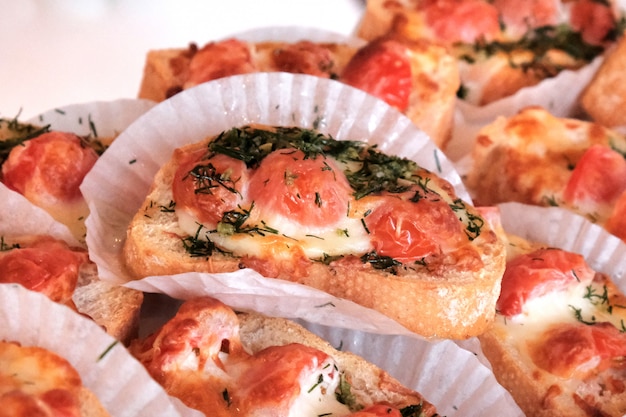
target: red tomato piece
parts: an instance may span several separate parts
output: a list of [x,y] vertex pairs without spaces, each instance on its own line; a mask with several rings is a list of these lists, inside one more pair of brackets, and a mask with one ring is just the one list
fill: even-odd
[[613,204],[626,189],[626,159],[619,153],[606,146],[600,145],[592,145],[583,155],[575,166],[564,192],[564,200],[570,203],[580,204],[586,202]]
[[[322,364],[329,358],[324,352],[301,344],[294,343],[285,345],[268,347],[258,352],[233,368],[229,368],[229,372],[237,378],[238,390],[234,395],[233,402],[234,409],[245,410],[254,410],[257,415],[281,415],[277,410],[284,410],[301,392],[300,380],[313,373],[317,376],[322,372],[338,372],[331,367],[322,370]],[[265,409],[265,413],[258,411]]]
[[189,73],[187,81],[187,86],[191,86],[224,77],[241,74],[251,73],[256,71],[256,66],[253,61],[249,47],[246,42],[235,39],[227,39],[222,41],[209,43],[196,52],[192,58],[189,67]]
[[497,8],[500,13],[502,22],[505,26],[505,30],[508,34],[521,35],[525,34],[529,29],[536,28],[541,26],[554,25],[558,24],[561,0],[528,0],[524,1],[514,0],[494,0],[493,5]]
[[62,202],[72,202],[81,197],[79,186],[86,175],[98,159],[97,153],[91,148],[85,145],[79,137],[71,133],[53,131],[45,133],[33,139],[24,142],[24,146],[17,146],[12,149],[7,159],[2,166],[3,182],[7,187],[18,192],[34,202],[41,201],[51,205],[51,199]]
[[347,417],[402,417],[401,412],[397,408],[387,405],[380,404],[376,404],[368,407],[360,411],[351,414]]
[[460,42],[471,44],[481,40],[491,41],[498,38],[501,32],[498,10],[489,2],[482,0],[431,0],[422,2],[427,25],[431,28],[438,39],[450,44]]
[[52,239],[43,239],[31,246],[12,249],[5,252],[0,252],[0,283],[18,283],[30,290],[42,293],[55,302],[66,303],[71,303],[71,298],[77,283],[80,266],[88,261],[88,254],[84,251],[71,249],[65,242]]
[[609,232],[623,240],[626,241],[626,192],[623,192],[614,204],[612,212],[605,225],[606,228]]
[[263,212],[269,212],[281,215],[303,225],[315,227],[324,227],[336,224],[340,220],[347,216],[349,203],[352,198],[352,189],[345,175],[332,159],[319,156],[312,158],[307,158],[302,151],[293,149],[286,149],[273,152],[265,157],[250,178],[249,189],[249,197],[251,202]]
[[552,248],[538,249],[530,253],[521,255],[508,262],[502,279],[501,292],[496,307],[500,314],[507,316],[511,316],[521,313],[525,303],[532,298],[544,295],[552,291],[562,290],[573,284],[580,282],[592,282],[595,272],[588,266],[583,256],[574,253]]
[[412,87],[412,70],[407,48],[399,42],[391,40],[371,42],[357,52],[348,63],[341,77],[341,81],[383,100],[401,111],[407,110]]
[[380,197],[386,199],[363,219],[370,233],[370,238],[378,255],[388,256],[404,263],[419,260],[427,256],[441,254],[445,248],[455,247],[462,241],[468,240],[456,215],[445,201],[425,198],[415,202],[402,198],[398,195],[387,194]]
[[192,212],[198,221],[206,226],[215,226],[222,218],[223,213],[237,208],[238,204],[242,202],[247,175],[247,168],[244,162],[224,155],[219,154],[207,159],[201,158],[206,152],[205,148],[192,153],[177,152],[176,156],[179,165],[174,177],[172,186],[173,196],[177,208],[183,208]]
[[573,29],[581,32],[584,41],[591,44],[601,44],[605,42],[608,34],[615,28],[616,23],[616,19],[609,3],[595,0],[578,0],[573,3],[570,13],[570,20]]
[[[588,325],[581,323],[561,323],[546,331],[531,347],[531,355],[535,364],[551,373],[565,378],[582,377],[589,373],[611,367],[620,361],[626,354],[626,335],[609,323],[600,323],[592,325]],[[612,361],[619,358],[619,361]],[[584,366],[589,364],[593,366]]]
[[329,78],[332,72],[334,63],[329,49],[321,45],[308,41],[302,41],[292,44],[286,44],[275,50],[272,56],[277,70],[292,73],[307,74],[327,78]]

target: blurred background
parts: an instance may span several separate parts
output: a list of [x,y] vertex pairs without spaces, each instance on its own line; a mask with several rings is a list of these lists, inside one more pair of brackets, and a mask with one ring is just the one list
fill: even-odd
[[19,115],[24,120],[59,106],[93,101],[135,97],[138,90],[146,54],[149,49],[186,47],[191,41],[201,44],[253,28],[269,26],[302,26],[313,27],[349,35],[353,33],[364,9],[363,0],[232,0],[226,1],[204,0],[0,0],[0,117],[11,118]]

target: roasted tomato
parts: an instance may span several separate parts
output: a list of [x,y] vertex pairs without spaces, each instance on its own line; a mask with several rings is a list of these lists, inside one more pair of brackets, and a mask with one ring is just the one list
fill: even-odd
[[408,107],[412,86],[412,72],[407,47],[398,41],[388,40],[372,41],[356,53],[347,65],[341,77],[342,82],[362,90],[385,101],[390,105],[402,111]]

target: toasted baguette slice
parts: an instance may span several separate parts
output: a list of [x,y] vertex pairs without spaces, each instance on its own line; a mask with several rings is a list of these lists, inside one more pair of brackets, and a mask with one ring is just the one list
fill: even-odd
[[[492,327],[478,337],[483,353],[489,361],[498,382],[509,391],[526,415],[552,417],[623,416],[626,411],[626,393],[623,382],[626,374],[623,364],[623,356],[626,351],[626,336],[623,332],[623,324],[626,319],[626,297],[607,275],[593,270],[580,255],[508,234],[501,226],[499,233],[507,242],[508,262],[502,285],[503,291],[498,304],[499,311]],[[486,215],[492,221],[499,222],[498,217]],[[538,287],[529,287],[529,282],[538,283]]]
[[[208,232],[207,239],[213,243],[225,239],[221,249],[211,250],[211,243],[195,238],[197,225],[183,216],[185,228],[177,211],[183,207],[181,202],[174,203],[172,187],[179,162],[176,156],[160,169],[142,206],[130,222],[123,250],[124,262],[131,276],[138,278],[154,275],[167,275],[185,272],[229,272],[248,267],[266,276],[304,284],[375,310],[394,319],[409,329],[427,337],[465,338],[481,333],[493,319],[495,302],[499,292],[499,282],[504,264],[504,248],[473,207],[455,198],[452,187],[434,173],[423,170],[414,178],[425,178],[429,195],[435,196],[442,213],[448,213],[455,238],[454,248],[440,253],[435,248],[431,255],[419,255],[404,262],[368,255],[371,230],[364,229],[359,216],[369,214],[367,205],[382,201],[375,195],[352,201],[348,195],[344,204],[358,211],[346,218],[344,208],[331,214],[337,217],[325,238],[316,238],[322,231],[306,233],[302,222],[290,229],[289,236],[279,233],[235,233],[231,242],[228,234]],[[437,240],[441,230],[440,220],[427,221],[431,214],[424,214],[419,223],[431,227],[430,236]],[[205,149],[216,137],[181,149],[174,155],[183,155],[188,151]],[[276,208],[265,208],[255,202],[256,209],[270,218],[275,215]],[[243,127],[241,132],[272,132],[272,127]],[[290,227],[290,221],[284,220],[271,227]],[[300,251],[299,247],[317,254],[309,256]],[[195,244],[205,249],[204,253],[196,252]],[[291,238],[294,232],[302,234],[301,238]],[[339,237],[336,230],[345,230]],[[334,178],[342,179],[339,171]],[[470,237],[470,229],[477,233]],[[305,243],[297,245],[298,239]]]
[[585,112],[596,122],[607,127],[611,127],[626,126],[626,116],[622,110],[626,105],[626,83],[623,77],[623,69],[626,65],[626,39],[622,37],[613,48],[608,51],[604,60],[590,82],[583,91],[580,98],[581,105]]
[[414,416],[425,417],[437,415],[436,408],[419,393],[404,386],[383,370],[352,353],[338,351],[324,340],[289,320],[269,317],[252,312],[238,314],[225,304],[207,295],[183,301],[175,315],[150,335],[131,343],[130,351],[168,392],[182,401],[190,407],[218,417],[237,415],[328,415],[347,416],[358,411],[377,405],[384,407],[385,412],[375,415],[386,415],[402,409]]
[[[189,48],[156,50],[148,51],[138,97],[157,101],[162,101],[185,89],[196,85],[190,67],[197,73],[202,65],[212,65],[211,74],[200,79],[204,81],[245,72],[266,72],[281,71],[307,74],[347,81],[346,71],[359,72],[358,77],[371,77],[364,86],[360,81],[356,86],[382,98],[400,94],[395,89],[401,87],[392,68],[379,68],[385,60],[377,57],[372,58],[377,44],[385,39],[376,39],[361,47],[349,43],[309,42],[241,42],[246,45],[250,65],[238,67],[230,58],[218,67],[215,61],[205,64],[196,62],[193,58],[199,56],[198,47],[193,43]],[[442,150],[450,139],[457,91],[460,83],[456,60],[442,47],[425,40],[403,41],[405,58],[410,66],[410,78],[406,84],[410,85],[407,105],[399,107],[418,127],[425,131]],[[305,52],[292,53],[279,64],[273,57],[300,45]],[[227,45],[233,39],[220,42],[214,42],[207,45]],[[359,62],[350,64],[355,55],[360,56]]]
[[35,415],[56,415],[60,413],[64,415],[75,415],[74,412],[78,412],[80,417],[109,417],[108,413],[94,393],[83,384],[79,374],[66,359],[44,348],[32,346],[23,346],[17,343],[8,341],[0,341],[0,414],[4,416],[21,417],[31,417]]

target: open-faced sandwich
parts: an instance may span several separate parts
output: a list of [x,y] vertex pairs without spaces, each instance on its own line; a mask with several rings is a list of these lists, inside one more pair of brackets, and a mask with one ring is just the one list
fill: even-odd
[[174,316],[150,335],[131,344],[130,351],[169,394],[180,399],[188,406],[202,411],[208,416],[266,416],[270,415],[327,416],[406,416],[425,417],[437,415],[435,407],[420,394],[403,386],[384,371],[354,354],[337,350],[324,340],[291,321],[250,312],[237,314],[228,306],[206,295],[185,301]]
[[130,222],[123,248],[123,258],[129,273],[137,279],[157,275],[171,275],[184,272],[230,272],[249,267],[265,276],[304,284],[378,311],[413,331],[428,337],[464,338],[481,333],[492,322],[504,264],[504,247],[474,207],[458,197],[449,182],[411,160],[388,155],[362,141],[338,140],[310,129],[261,125],[248,125],[233,128],[199,142],[176,149],[170,160],[160,168],[143,203]]
[[510,391],[522,410],[529,416],[623,416],[626,411],[626,393],[624,389],[626,344],[625,322],[626,318],[626,297],[609,274],[595,271],[583,255],[511,234],[497,226],[499,214],[483,212],[507,243],[507,263],[502,282],[502,289],[497,305],[497,318],[490,329],[478,337],[483,351],[490,363],[499,382]]
[[509,201],[545,206],[558,206],[567,208],[588,218],[622,239],[626,237],[626,227],[624,223],[626,206],[626,137],[620,133],[593,122],[570,118],[555,117],[545,109],[537,107],[529,107],[510,117],[500,117],[482,128],[477,134],[466,179],[466,184],[477,205],[492,205]]

